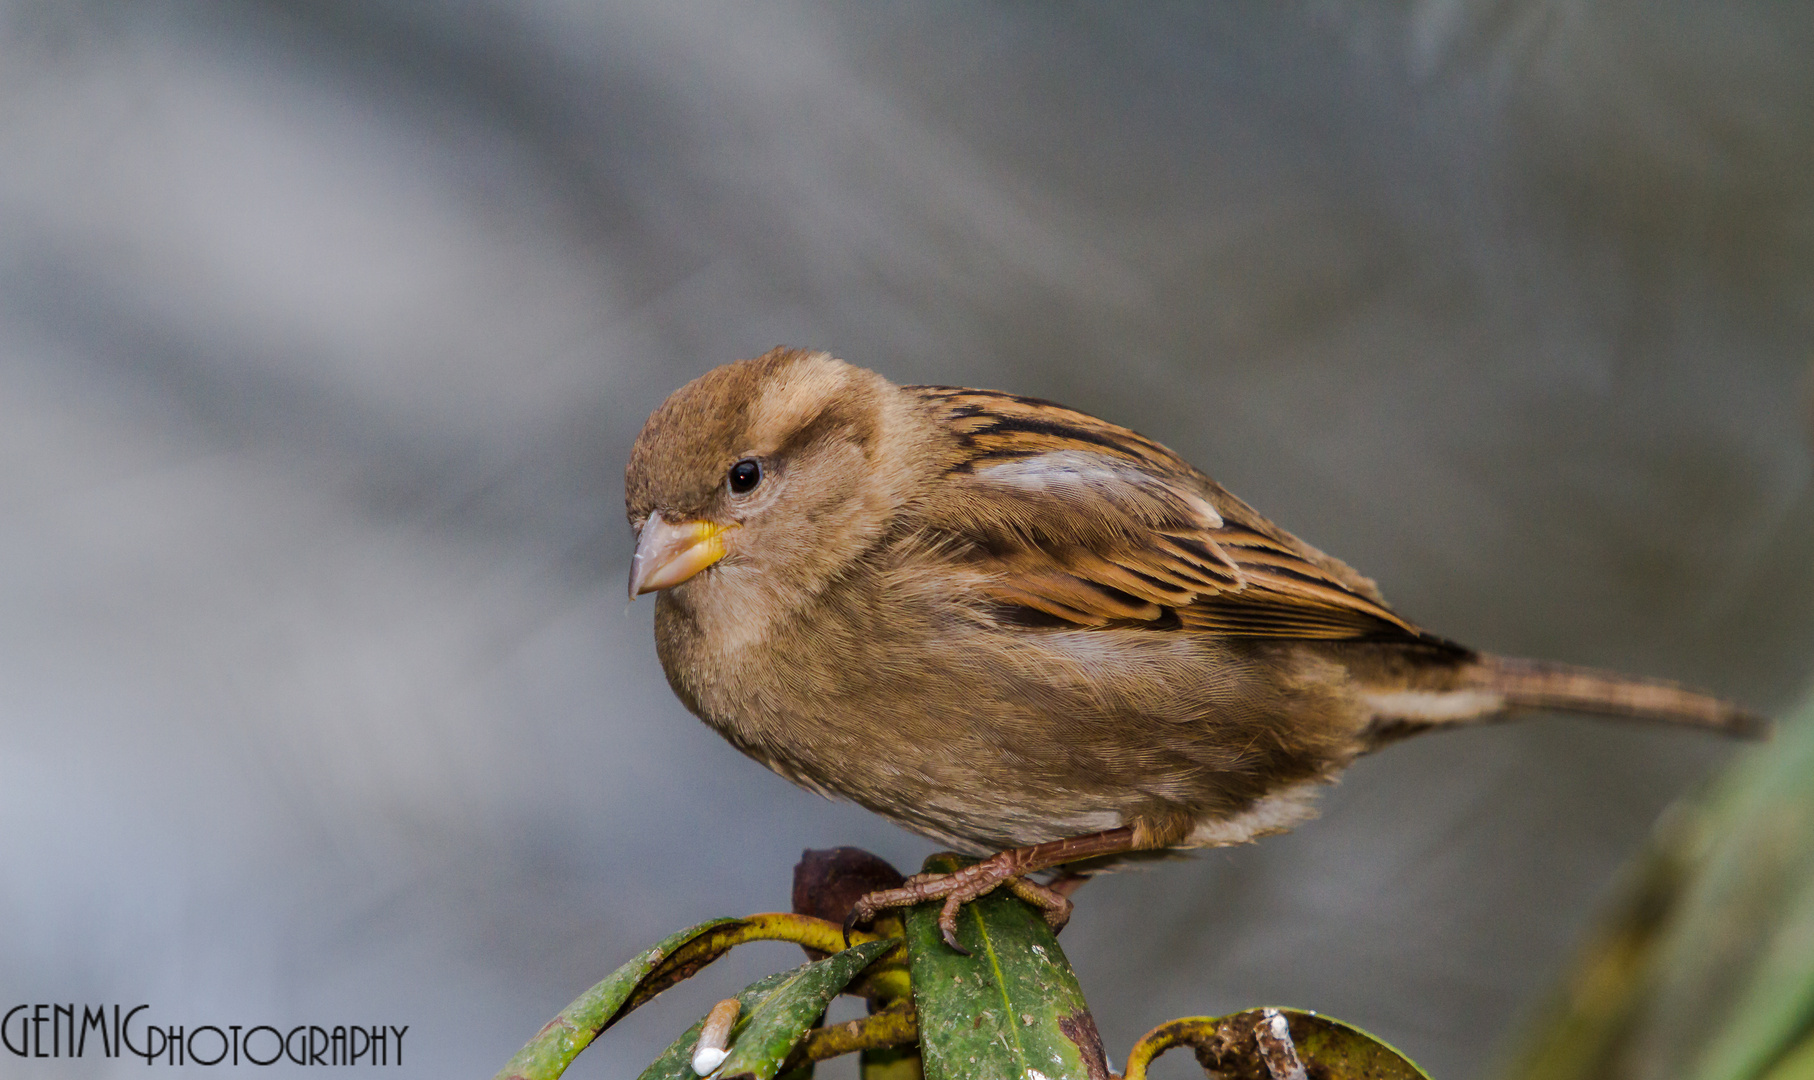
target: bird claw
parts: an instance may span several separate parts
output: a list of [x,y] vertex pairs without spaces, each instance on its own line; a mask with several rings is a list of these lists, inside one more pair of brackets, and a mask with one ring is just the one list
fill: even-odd
[[935,900],[944,900],[937,920],[941,937],[950,948],[965,956],[973,954],[958,942],[956,920],[963,904],[980,898],[1004,885],[1021,899],[1039,908],[1055,933],[1067,924],[1073,905],[1063,894],[1019,876],[1020,866],[1009,851],[949,874],[920,874],[908,879],[901,887],[868,893],[857,901],[845,923],[846,942],[850,930],[873,920],[880,912],[893,908],[907,907]]
[[941,935],[946,944],[954,951],[966,957],[973,956],[972,952],[958,942],[956,928],[956,918],[963,901],[958,895],[954,894],[945,899],[938,918],[938,923]]

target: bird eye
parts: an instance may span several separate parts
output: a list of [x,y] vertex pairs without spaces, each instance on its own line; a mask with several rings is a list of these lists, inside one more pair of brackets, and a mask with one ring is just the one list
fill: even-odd
[[743,459],[732,466],[728,475],[728,487],[733,494],[746,494],[755,488],[763,477],[760,463],[754,459]]

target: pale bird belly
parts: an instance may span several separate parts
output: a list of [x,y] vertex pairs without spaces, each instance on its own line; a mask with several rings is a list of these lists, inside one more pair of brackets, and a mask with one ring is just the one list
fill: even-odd
[[[956,850],[977,855],[1110,830],[1134,823],[1132,816],[1116,809],[1093,808],[1082,803],[1067,806],[1065,799],[1046,796],[1036,806],[952,798],[936,793],[905,803],[893,800],[887,805],[872,805],[863,798],[855,799],[901,825]],[[1307,780],[1282,789],[1233,814],[1204,815],[1175,847],[1181,849],[1238,845],[1287,831],[1316,816],[1315,798],[1324,784]]]

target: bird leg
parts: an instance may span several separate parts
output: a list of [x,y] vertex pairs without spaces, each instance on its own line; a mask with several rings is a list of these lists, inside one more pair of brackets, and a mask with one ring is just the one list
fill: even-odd
[[1053,930],[1061,929],[1068,920],[1073,905],[1063,892],[1025,880],[1025,875],[1077,860],[1129,852],[1136,847],[1134,827],[1129,826],[1087,835],[1005,850],[987,859],[948,874],[920,874],[909,879],[901,888],[871,891],[856,902],[846,922],[846,930],[870,922],[881,911],[941,899],[945,901],[938,919],[942,938],[955,952],[970,954],[956,940],[956,916],[962,905],[1006,885],[1015,895],[1041,909]]

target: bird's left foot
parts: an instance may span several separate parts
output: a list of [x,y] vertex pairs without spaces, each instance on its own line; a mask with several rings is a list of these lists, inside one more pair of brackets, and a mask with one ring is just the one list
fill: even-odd
[[958,943],[955,918],[963,905],[1005,886],[1021,899],[1040,909],[1054,933],[1064,928],[1074,907],[1065,895],[1025,878],[1014,857],[1016,851],[1007,851],[949,874],[922,874],[911,877],[899,888],[871,892],[858,900],[846,921],[846,930],[871,922],[881,912],[940,899],[944,902],[937,920],[942,938],[955,951],[968,956],[970,952]]
[[1006,885],[1016,896],[1040,909],[1055,933],[1068,922],[1073,906],[1067,895],[1080,881],[1072,876],[1061,877],[1053,888],[1029,881],[1024,875],[1081,859],[1123,853],[1135,847],[1134,829],[1125,827],[1104,832],[1003,851],[980,862],[948,874],[922,874],[908,879],[900,888],[873,891],[857,901],[845,923],[846,930],[870,922],[882,911],[943,899],[938,924],[944,941],[956,952],[970,955],[956,940],[956,915],[963,905]]

